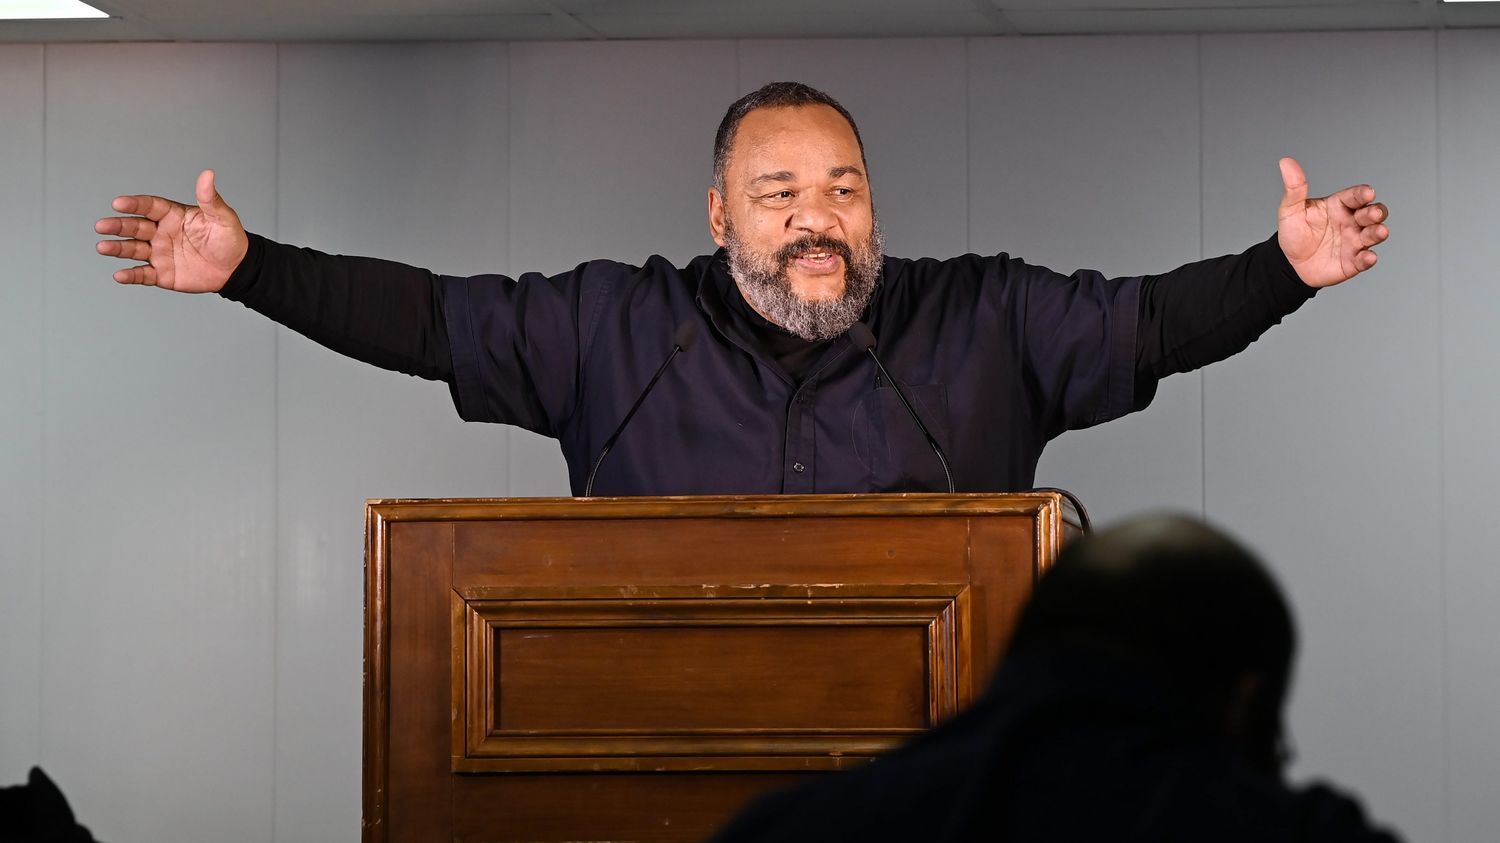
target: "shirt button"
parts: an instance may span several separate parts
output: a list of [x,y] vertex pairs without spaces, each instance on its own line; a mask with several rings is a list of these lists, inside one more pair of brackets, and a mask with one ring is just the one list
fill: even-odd
[[802,473],[805,471],[805,467],[801,462],[795,462],[792,467],[793,471],[797,473]]

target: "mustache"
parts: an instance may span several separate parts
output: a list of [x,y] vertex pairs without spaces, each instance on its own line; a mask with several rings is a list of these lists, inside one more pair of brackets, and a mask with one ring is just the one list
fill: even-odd
[[776,255],[778,265],[783,269],[790,265],[798,256],[810,251],[825,251],[838,254],[847,266],[853,263],[852,249],[847,243],[825,234],[805,236],[782,247]]

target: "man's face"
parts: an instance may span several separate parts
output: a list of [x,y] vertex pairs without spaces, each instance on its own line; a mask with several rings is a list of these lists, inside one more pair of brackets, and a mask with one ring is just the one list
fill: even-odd
[[732,274],[749,303],[764,316],[806,339],[826,339],[841,333],[863,313],[881,267],[881,243],[859,145],[850,124],[834,109],[821,105],[756,109],[745,116],[737,128],[725,168],[723,192],[709,189],[709,223],[715,241],[727,250]]

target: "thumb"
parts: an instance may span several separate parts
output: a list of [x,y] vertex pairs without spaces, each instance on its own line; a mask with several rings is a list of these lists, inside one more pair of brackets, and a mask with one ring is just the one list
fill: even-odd
[[221,221],[232,213],[229,207],[218,193],[215,186],[215,172],[210,169],[205,169],[198,176],[195,189],[196,200],[201,210],[212,220]]
[[1300,210],[1307,200],[1308,188],[1305,174],[1301,166],[1293,157],[1282,157],[1279,162],[1284,191],[1280,206],[1283,212],[1292,209]]

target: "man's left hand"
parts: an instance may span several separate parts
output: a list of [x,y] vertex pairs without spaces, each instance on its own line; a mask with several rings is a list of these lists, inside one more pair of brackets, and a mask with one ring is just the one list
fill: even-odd
[[1311,287],[1320,288],[1338,284],[1374,266],[1378,259],[1372,248],[1388,239],[1389,231],[1384,223],[1389,214],[1386,205],[1375,201],[1375,190],[1370,185],[1356,185],[1326,197],[1309,200],[1306,177],[1300,164],[1290,157],[1279,159],[1284,191],[1278,212],[1278,240],[1283,252],[1304,283]]

